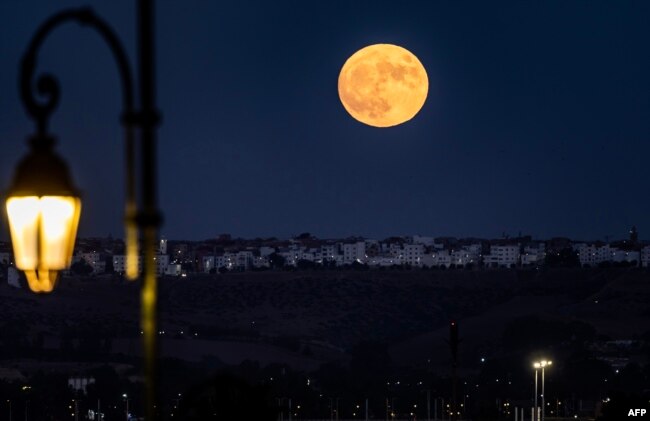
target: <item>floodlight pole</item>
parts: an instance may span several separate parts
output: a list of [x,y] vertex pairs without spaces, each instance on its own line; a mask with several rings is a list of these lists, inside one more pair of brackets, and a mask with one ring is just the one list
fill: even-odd
[[539,369],[535,368],[535,388],[534,407],[534,417],[533,421],[538,421],[540,420],[537,420],[538,404],[537,400],[538,398],[538,370]]
[[546,367],[542,366],[542,371],[541,390],[542,394],[541,395],[541,406],[542,404],[541,413],[541,421],[544,421],[545,415],[545,368]]
[[[127,237],[131,236],[137,242],[138,231],[142,235],[143,256],[143,283],[141,293],[141,326],[143,333],[145,389],[145,420],[155,421],[157,345],[156,329],[157,321],[157,278],[154,257],[158,231],[162,218],[157,205],[156,130],[160,119],[156,104],[155,64],[154,59],[154,0],[137,0],[137,55],[140,109],[136,111],[134,105],[134,80],[124,48],[112,28],[89,8],[70,9],[59,12],[45,21],[36,31],[21,62],[20,85],[21,97],[28,114],[36,123],[37,131],[31,140],[34,147],[44,145],[52,139],[47,133],[50,116],[58,104],[60,93],[58,81],[51,74],[44,74],[35,79],[36,55],[47,36],[62,24],[72,22],[93,28],[108,45],[117,63],[123,91],[123,107],[122,122],[125,128],[126,152],[126,217]],[[141,153],[141,196],[139,206],[136,200],[134,132],[139,128]]]

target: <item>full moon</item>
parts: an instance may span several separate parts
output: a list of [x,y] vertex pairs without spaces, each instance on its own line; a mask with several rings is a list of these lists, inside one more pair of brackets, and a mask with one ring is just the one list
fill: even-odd
[[363,48],[352,55],[344,64],[339,75],[338,84],[339,97],[344,107],[352,117],[361,122],[374,127],[388,127],[398,125],[412,119],[422,107],[426,99],[428,91],[428,78],[425,69],[416,56],[404,48],[390,44],[375,44]]

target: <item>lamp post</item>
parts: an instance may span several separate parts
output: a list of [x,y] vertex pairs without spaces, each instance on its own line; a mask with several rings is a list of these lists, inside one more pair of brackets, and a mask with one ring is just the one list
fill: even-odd
[[538,369],[540,368],[540,364],[536,361],[533,365],[535,369],[535,376],[534,397],[534,405],[533,420],[531,421],[536,421],[538,408],[537,400],[538,398]]
[[11,400],[7,400],[8,406],[8,420],[11,421],[12,421],[12,405]]
[[[544,407],[545,403],[545,367],[552,365],[552,361],[548,360],[541,360],[533,363],[533,367],[535,368],[535,409],[534,416],[536,420],[534,421],[544,421],[544,417],[545,409]],[[538,392],[537,393],[538,377],[538,371],[541,368],[542,375],[541,401],[541,419],[537,419],[540,417],[537,404]]]
[[[142,236],[143,256],[143,284],[141,292],[141,326],[143,333],[145,388],[145,416],[148,421],[155,419],[156,386],[156,319],[157,283],[154,250],[157,243],[157,232],[162,220],[157,204],[156,153],[156,130],[159,120],[155,96],[153,0],[137,0],[139,109],[135,108],[134,80],[125,50],[111,27],[89,8],[68,9],[51,16],[36,31],[21,62],[20,83],[21,98],[28,114],[36,123],[36,132],[29,138],[30,152],[19,164],[9,191],[6,203],[16,267],[24,271],[31,290],[38,293],[51,292],[57,283],[59,271],[70,266],[81,206],[80,194],[73,184],[66,162],[54,152],[55,139],[48,131],[49,118],[58,104],[60,92],[58,81],[50,73],[34,78],[38,52],[44,41],[51,32],[63,24],[74,22],[94,29],[106,42],[116,61],[120,75],[123,95],[122,123],[125,129],[126,163],[126,197],[125,216],[127,259],[127,277],[135,280],[138,276],[138,236]],[[136,128],[140,138],[140,199],[136,202],[135,157],[135,138]],[[37,101],[35,90],[40,97]]]
[[291,421],[292,419],[292,399],[287,397],[280,397],[282,398],[278,398],[278,406],[280,407],[281,411],[280,416],[281,414],[281,420],[284,420],[284,409],[281,404],[285,401],[288,402],[288,420]]
[[126,421],[129,421],[129,401],[128,396],[127,394],[123,394],[122,396],[125,402],[125,417]]

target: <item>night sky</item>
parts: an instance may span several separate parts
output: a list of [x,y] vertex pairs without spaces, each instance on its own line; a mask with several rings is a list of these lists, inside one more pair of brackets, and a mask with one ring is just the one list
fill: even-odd
[[[157,8],[158,104],[165,118],[159,132],[160,202],[166,221],[161,234],[172,239],[203,239],[227,232],[240,237],[286,237],[306,231],[321,237],[366,236],[376,238],[408,234],[495,237],[525,233],[540,238],[562,235],[582,239],[621,238],[636,223],[642,238],[650,238],[650,196],[648,192],[650,144],[650,2],[578,1],[535,2],[333,1],[164,1]],[[54,73],[61,80],[62,100],[50,126],[84,196],[80,236],[122,236],[123,182],[123,140],[118,118],[121,111],[121,92],[114,60],[97,35],[76,25],[67,25],[49,39],[39,58],[40,69]],[[426,67],[430,83],[429,96],[421,112],[407,124],[387,129],[370,128],[352,119],[342,107],[336,90],[340,67],[353,52],[372,43],[393,43],[411,50]],[[0,189],[7,189],[18,159],[27,152],[25,139],[34,129],[20,102],[17,85],[19,60],[38,24],[61,7],[83,5],[73,1],[24,0],[0,2]],[[132,0],[91,1],[96,11],[113,24],[134,60],[135,56],[135,9]],[[1,237],[8,237],[5,221]]]

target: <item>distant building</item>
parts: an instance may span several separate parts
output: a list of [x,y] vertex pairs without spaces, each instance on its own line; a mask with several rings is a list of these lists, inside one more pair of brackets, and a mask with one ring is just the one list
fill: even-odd
[[332,261],[336,262],[339,253],[337,244],[322,244],[320,252],[320,261],[323,262],[328,261]]
[[316,249],[310,249],[308,250],[302,250],[301,254],[300,255],[300,259],[303,260],[307,261],[314,262],[317,260],[318,250]]
[[252,251],[240,251],[236,253],[235,260],[235,266],[237,270],[244,271],[250,269],[253,265],[254,256]]
[[[114,272],[120,274],[124,274],[126,271],[126,256],[124,255],[114,255],[113,258],[113,268]],[[138,267],[140,271],[142,267],[142,256],[138,256]]]
[[357,262],[361,263],[365,262],[366,258],[366,242],[362,241],[351,243],[345,243],[342,245],[343,259],[343,264],[350,264],[356,261]]
[[182,269],[181,264],[169,264],[167,267],[165,274],[169,276],[181,276],[182,272]]
[[573,248],[578,254],[578,256],[581,266],[597,266],[602,263],[612,261],[612,256],[615,250],[608,244],[601,245],[593,244],[580,243],[573,246]]
[[8,285],[17,288],[21,288],[20,281],[19,282],[20,276],[18,271],[15,267],[11,266],[7,268],[7,281]]
[[483,261],[485,266],[494,267],[509,267],[513,265],[518,265],[520,262],[520,249],[519,245],[490,245],[490,254],[483,256]]
[[159,254],[154,257],[154,261],[156,262],[156,274],[159,276],[165,274],[166,274],[168,266],[169,266],[169,256],[165,254],[161,255]]
[[254,257],[253,262],[253,267],[257,269],[268,268],[270,267],[270,262],[267,254],[264,256],[258,256]]
[[540,242],[534,245],[529,245],[525,246],[523,252],[521,256],[521,266],[537,265],[544,264],[546,255],[546,250],[545,243]]
[[103,255],[97,252],[84,252],[86,253],[81,253],[76,256],[77,259],[83,259],[93,269],[92,274],[100,274],[105,273],[106,267],[106,263]]
[[428,267],[443,267],[447,268],[451,266],[452,258],[449,250],[441,250],[435,249],[432,253],[424,255],[422,258],[422,265]]
[[12,255],[11,253],[7,252],[0,252],[0,264],[2,264],[6,265],[12,263],[13,260]]
[[[169,255],[158,255],[160,254],[154,256],[154,260],[156,264],[156,274],[159,276],[163,275],[167,273],[167,269],[169,265]],[[113,255],[113,269],[115,273],[122,274],[126,272],[126,255]],[[138,270],[141,274],[143,267],[143,257],[138,255]]]
[[95,383],[95,378],[89,378],[75,377],[68,379],[68,387],[76,392],[83,392],[85,395],[87,392],[87,387],[90,385]]
[[424,254],[424,244],[404,244],[401,253],[401,261],[403,264],[407,264],[414,267],[421,267],[423,262],[422,263],[422,259]]
[[625,250],[613,249],[611,258],[612,262],[619,263],[623,263],[634,264],[639,265],[640,259],[640,252],[632,250]]
[[367,262],[368,266],[373,267],[389,267],[401,263],[397,259],[391,256],[374,256],[369,258],[368,258]]
[[465,248],[462,248],[457,250],[452,250],[450,254],[450,262],[458,267],[465,266],[469,264],[471,265],[479,262],[480,255],[477,250]]
[[649,267],[650,265],[650,245],[643,247],[640,252],[640,263],[642,267]]

